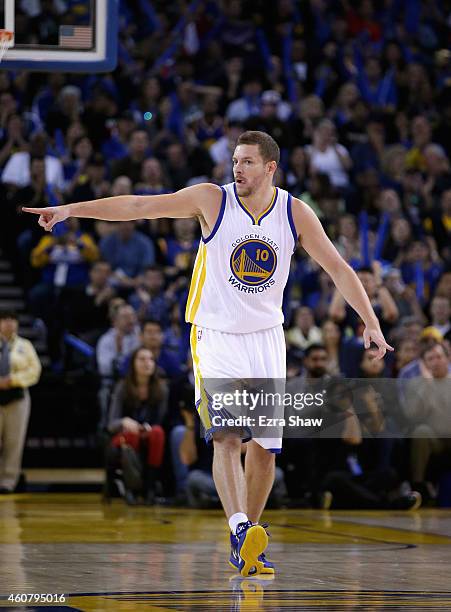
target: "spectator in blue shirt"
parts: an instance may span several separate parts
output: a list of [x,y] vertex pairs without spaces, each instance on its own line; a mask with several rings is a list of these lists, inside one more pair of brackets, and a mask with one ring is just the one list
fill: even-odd
[[180,376],[183,372],[183,365],[179,361],[172,351],[167,350],[163,343],[164,337],[162,327],[159,322],[152,320],[148,320],[143,324],[141,337],[142,345],[146,348],[152,351],[158,367],[162,371],[163,375],[169,378],[175,378]]
[[153,266],[149,266],[144,272],[140,283],[133,294],[129,297],[129,302],[137,313],[138,318],[141,322],[147,319],[153,319],[159,322],[166,328],[169,323],[169,315],[171,306],[171,302],[163,290],[164,284],[164,278],[162,270]]
[[143,273],[145,269],[155,263],[155,250],[152,241],[146,236],[135,230],[135,221],[117,223],[117,229],[111,234],[103,238],[100,243],[100,250],[103,258],[109,262],[112,267],[118,285],[123,288],[135,286],[138,276]]

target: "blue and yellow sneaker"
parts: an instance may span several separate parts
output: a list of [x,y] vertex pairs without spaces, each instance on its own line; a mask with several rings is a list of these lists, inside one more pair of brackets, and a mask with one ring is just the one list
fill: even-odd
[[231,546],[231,552],[229,564],[244,577],[260,574],[274,574],[274,566],[271,562],[267,560],[264,554],[268,541],[268,534],[262,525],[253,525],[251,521],[237,525],[237,535],[231,534],[230,538]]

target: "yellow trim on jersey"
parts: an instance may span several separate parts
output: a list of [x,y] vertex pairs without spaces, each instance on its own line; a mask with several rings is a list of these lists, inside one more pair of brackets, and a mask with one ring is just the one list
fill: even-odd
[[197,254],[193,271],[190,286],[185,312],[185,317],[188,322],[188,314],[190,307],[191,302],[193,298],[195,292],[195,288],[197,284],[200,272],[201,267],[201,263],[202,243],[201,243]]
[[208,410],[208,399],[205,390],[202,376],[200,370],[200,361],[197,349],[197,333],[198,329],[196,325],[193,324],[191,328],[190,339],[191,349],[193,360],[193,368],[195,377],[195,381],[200,391],[200,398],[201,400],[197,410],[204,427],[207,431],[212,426]]
[[276,189],[277,188],[273,187],[273,195],[270,203],[268,207],[261,213],[260,213],[257,218],[249,209],[246,205],[237,194],[236,194],[240,204],[249,214],[254,220],[255,221],[255,225],[258,225],[262,217],[266,215],[270,211],[274,204],[276,196]]
[[202,291],[206,276],[206,264],[207,250],[205,245],[202,241],[201,243],[195,266],[193,273],[186,309],[186,321],[193,323],[196,314],[200,304]]

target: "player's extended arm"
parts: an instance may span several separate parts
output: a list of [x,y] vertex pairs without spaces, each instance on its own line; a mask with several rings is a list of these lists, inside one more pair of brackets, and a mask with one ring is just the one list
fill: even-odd
[[307,252],[332,278],[337,288],[346,300],[356,311],[364,322],[366,327],[364,334],[364,342],[365,348],[369,348],[371,340],[378,345],[379,351],[377,357],[382,358],[388,350],[394,350],[391,346],[387,344],[381,331],[379,322],[375,314],[369,299],[357,275],[341,256],[325,233],[318,218],[308,205],[297,199],[293,198],[293,219],[301,240],[301,244]]
[[104,198],[96,200],[44,208],[30,208],[24,207],[22,211],[40,215],[39,223],[46,231],[50,231],[56,223],[63,221],[69,217],[91,218],[110,221],[126,221],[146,218],[153,219],[164,217],[171,218],[206,217],[206,211],[213,198],[221,201],[221,189],[217,185],[205,183],[188,187],[172,194],[149,196],[126,195]]

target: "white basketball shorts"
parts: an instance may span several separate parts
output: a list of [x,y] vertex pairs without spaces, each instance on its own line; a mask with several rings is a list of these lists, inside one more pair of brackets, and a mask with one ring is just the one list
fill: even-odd
[[[193,324],[190,337],[195,379],[195,392],[196,406],[204,428],[206,441],[211,441],[214,432],[222,428],[218,416],[225,413],[212,405],[212,397],[217,389],[217,383],[222,380],[227,387],[227,379],[233,379],[232,388],[237,381],[253,379],[264,379],[270,383],[274,380],[279,385],[286,377],[286,350],[285,339],[282,325],[246,334],[234,334],[201,327]],[[255,430],[259,435],[252,434],[252,427],[243,427],[242,435],[243,441],[253,439],[264,448],[275,453],[281,452],[283,427],[275,427],[271,419],[271,427],[266,429],[258,426]],[[247,410],[246,415],[251,419],[258,419],[257,411]],[[232,408],[224,414],[240,415],[245,413]],[[281,414],[277,408],[273,414]]]

